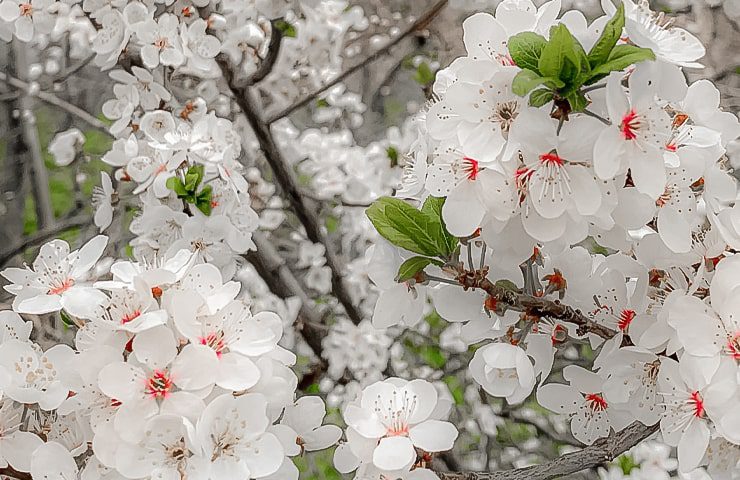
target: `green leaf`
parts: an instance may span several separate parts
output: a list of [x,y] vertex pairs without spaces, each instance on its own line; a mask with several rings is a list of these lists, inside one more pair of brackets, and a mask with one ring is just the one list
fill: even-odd
[[655,60],[655,55],[652,50],[631,45],[617,45],[612,51],[606,62],[593,69],[590,76],[588,83],[593,83],[609,74],[610,72],[623,70],[632,65],[647,60]]
[[393,146],[391,145],[386,148],[386,153],[391,162],[391,167],[394,167],[398,165],[398,150]]
[[212,199],[212,189],[211,185],[206,185],[198,194],[194,202],[196,206],[200,211],[206,215],[211,215],[212,205],[211,201]]
[[526,69],[538,72],[539,65],[539,61],[543,47],[547,44],[547,40],[542,36],[533,32],[522,32],[510,38],[508,42],[508,49],[510,54],[516,65],[523,69]]
[[434,82],[435,76],[430,67],[426,62],[421,62],[417,67],[416,72],[414,76],[414,80],[421,85],[424,86],[430,85]]
[[516,292],[520,291],[519,290],[519,288],[512,281],[505,279],[501,279],[497,281],[496,280],[495,284],[497,287]]
[[576,41],[565,25],[559,24],[552,27],[550,31],[550,38],[547,44],[542,49],[538,64],[538,69],[541,75],[545,77],[550,77],[564,79],[561,75],[566,57],[570,60],[579,72],[581,67],[579,58],[575,50],[575,45]]
[[529,105],[533,107],[539,107],[543,106],[554,99],[554,93],[550,90],[543,88],[532,91],[529,97]]
[[572,112],[578,112],[582,111],[586,108],[588,104],[588,99],[581,93],[577,91],[572,92],[565,97],[568,101],[570,105]]
[[321,98],[317,100],[316,103],[317,108],[325,108],[330,106],[330,105],[326,99],[322,98]]
[[435,369],[442,369],[446,363],[446,359],[440,348],[436,346],[432,345],[424,345],[419,349],[419,354],[422,359],[426,364]]
[[275,28],[279,30],[283,37],[295,38],[297,34],[296,28],[288,22],[282,19],[277,19],[274,23]]
[[421,211],[429,216],[433,220],[435,225],[439,225],[441,235],[445,238],[445,242],[447,247],[445,251],[445,256],[450,255],[457,247],[459,241],[458,238],[449,233],[442,217],[442,209],[446,199],[445,197],[436,197],[429,195],[422,206]]
[[185,189],[189,192],[195,192],[198,186],[201,182],[204,176],[204,166],[199,164],[190,167],[187,171],[185,178]]
[[512,89],[515,95],[524,96],[537,87],[541,85],[545,85],[553,89],[562,88],[565,84],[557,78],[551,77],[542,77],[534,71],[528,70],[522,70],[514,77],[512,84]]
[[441,262],[430,258],[418,256],[414,256],[403,262],[399,268],[396,278],[396,282],[402,283],[414,278],[418,273],[423,271],[428,265],[435,264],[441,267]]
[[447,254],[447,245],[444,237],[438,234],[441,228],[437,220],[437,226],[429,215],[424,214],[402,200],[388,197],[383,197],[375,202],[366,210],[366,214],[373,224],[380,235],[393,244],[412,252],[431,257]]
[[188,193],[182,181],[177,177],[171,177],[167,179],[166,184],[167,188],[175,192],[179,198],[185,197]]
[[588,60],[591,67],[594,68],[606,62],[621,36],[624,28],[625,23],[624,4],[620,1],[617,11],[605,26],[601,35],[588,54]]
[[449,375],[442,378],[442,380],[447,386],[451,393],[456,405],[463,405],[465,401],[464,398],[464,386],[460,380],[456,376]]

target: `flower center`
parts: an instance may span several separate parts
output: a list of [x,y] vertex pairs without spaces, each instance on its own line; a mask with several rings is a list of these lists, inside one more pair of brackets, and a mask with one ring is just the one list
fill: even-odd
[[641,118],[636,111],[633,109],[623,116],[620,126],[620,130],[622,135],[625,140],[635,140],[637,137],[637,132],[640,128],[642,124]]
[[553,346],[557,344],[561,343],[565,341],[567,337],[567,331],[564,326],[560,324],[556,324],[553,328],[551,334],[551,339]]
[[620,330],[625,331],[629,326],[635,317],[637,313],[633,310],[627,309],[621,310],[620,316],[618,322],[618,326]]
[[555,153],[551,151],[550,153],[542,154],[539,158],[541,163],[547,166],[561,166],[564,164],[564,160]]
[[158,37],[154,42],[154,46],[161,50],[163,50],[169,46],[169,42],[167,38],[165,37]]
[[736,360],[740,360],[740,331],[737,331],[732,335],[728,337],[727,350],[728,354]]
[[589,394],[585,397],[587,405],[594,411],[597,412],[604,411],[607,409],[608,405],[604,398],[598,394]]
[[75,282],[73,278],[68,278],[64,280],[58,285],[54,286],[48,290],[47,294],[52,295],[58,295],[66,291],[73,286],[74,286]]
[[379,395],[376,400],[374,409],[376,414],[381,422],[386,428],[386,436],[404,436],[408,435],[410,426],[409,420],[417,405],[417,396],[406,392],[396,392],[394,391],[390,401],[386,401]]
[[690,398],[689,403],[693,405],[694,411],[694,415],[698,418],[703,417],[705,410],[704,403],[703,399],[698,391],[695,391],[690,394]]
[[214,332],[209,334],[205,337],[201,337],[200,340],[201,345],[204,345],[214,350],[219,358],[220,358],[226,346],[223,332]]
[[518,115],[518,103],[515,101],[504,102],[497,105],[494,111],[492,120],[500,125],[501,131],[507,134],[511,126],[511,125]]
[[130,313],[127,313],[122,316],[121,320],[121,324],[127,324],[141,315],[141,311],[138,309]]
[[480,169],[478,161],[469,157],[463,157],[462,171],[466,176],[467,180],[476,181]]
[[31,3],[27,3],[23,3],[19,4],[20,14],[22,16],[26,16],[31,17],[33,13],[33,8]]
[[145,392],[146,394],[155,399],[163,399],[168,397],[173,386],[173,383],[167,371],[155,370],[152,376],[147,380]]

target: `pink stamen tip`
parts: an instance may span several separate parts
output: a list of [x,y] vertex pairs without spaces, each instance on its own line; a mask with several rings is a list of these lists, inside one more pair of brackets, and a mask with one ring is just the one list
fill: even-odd
[[478,161],[472,158],[468,157],[463,157],[464,166],[463,170],[466,174],[467,178],[472,181],[476,180],[480,169]]
[[540,159],[541,163],[550,165],[554,165],[561,166],[564,164],[564,160],[555,153],[548,153],[540,155]]
[[703,399],[698,391],[695,391],[690,394],[690,403],[692,403],[694,407],[694,416],[700,418],[704,416],[705,410],[704,403]]
[[637,132],[641,125],[641,120],[639,115],[633,108],[623,117],[620,126],[620,130],[622,135],[624,139],[629,140],[633,140],[637,138]]
[[586,397],[586,403],[588,403],[591,409],[595,411],[604,411],[607,409],[608,405],[605,399],[601,396],[597,394],[587,394]]
[[626,331],[629,326],[635,317],[637,313],[633,310],[625,309],[621,312],[618,323],[619,330]]

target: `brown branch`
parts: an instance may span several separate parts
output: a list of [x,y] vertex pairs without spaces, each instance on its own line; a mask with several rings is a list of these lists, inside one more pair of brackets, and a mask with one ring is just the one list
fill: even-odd
[[458,278],[464,289],[472,289],[479,288],[494,298],[496,302],[502,303],[512,310],[524,312],[540,317],[547,317],[574,324],[578,326],[578,335],[593,333],[605,339],[609,339],[615,336],[618,332],[595,322],[586,316],[580,311],[562,303],[558,300],[549,300],[543,297],[537,297],[513,291],[494,284],[487,278],[475,274],[462,276]]
[[262,232],[255,231],[252,238],[258,250],[249,252],[244,256],[253,266],[265,282],[272,293],[279,297],[284,298],[294,295],[300,299],[301,305],[298,321],[301,333],[309,346],[323,365],[322,352],[322,343],[323,333],[315,326],[323,324],[322,315],[315,309],[315,305],[287,265],[285,261],[271,243]]
[[217,60],[219,65],[233,95],[258,140],[262,151],[275,176],[276,181],[289,201],[296,215],[304,227],[308,237],[314,243],[324,244],[326,261],[332,272],[332,286],[334,294],[343,306],[348,316],[355,324],[359,324],[362,319],[358,309],[356,308],[344,283],[341,264],[330,242],[322,228],[320,220],[315,207],[302,195],[293,171],[282,155],[274,140],[268,124],[263,121],[252,99],[250,90],[245,86],[236,85],[235,73],[224,56],[220,54]]
[[448,2],[448,0],[439,0],[427,11],[411,24],[397,36],[365,59],[349,68],[321,87],[311,92],[296,102],[271,116],[266,120],[267,124],[271,124],[278,120],[287,116],[306,105],[325,92],[368,64],[373,62],[410,35],[426,27],[442,10]]
[[276,26],[278,21],[282,20],[282,18],[271,20],[271,35],[267,53],[255,73],[253,73],[249,79],[248,83],[252,85],[257,83],[264,79],[271,71],[278,57],[282,41],[282,33]]
[[32,480],[32,477],[30,473],[17,471],[11,465],[6,467],[0,468],[0,478],[5,476],[19,480]]
[[563,455],[547,463],[521,468],[496,472],[470,472],[438,473],[441,480],[546,480],[569,475],[610,462],[620,455],[651,435],[658,430],[660,425],[646,426],[638,422],[634,422],[623,430],[599,440],[592,445],[575,452]]
[[13,77],[3,72],[0,72],[0,80],[10,86],[22,91],[27,95],[37,98],[49,104],[57,107],[78,118],[92,127],[109,135],[108,127],[104,123],[94,116],[82,109],[46,91],[41,91],[34,93],[31,92],[31,85],[28,83]]
[[22,253],[26,249],[40,244],[54,238],[62,232],[74,228],[79,228],[91,224],[91,218],[86,215],[80,215],[57,222],[53,227],[42,229],[27,237],[17,244],[0,253],[0,266],[3,266],[15,256]]

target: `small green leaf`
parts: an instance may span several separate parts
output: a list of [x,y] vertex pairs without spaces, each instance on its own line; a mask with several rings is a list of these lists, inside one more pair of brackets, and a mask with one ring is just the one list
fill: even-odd
[[578,71],[581,69],[580,60],[575,50],[575,45],[576,41],[565,25],[559,24],[552,27],[550,31],[550,38],[547,44],[542,49],[538,64],[538,69],[542,76],[564,79],[561,75],[566,57],[571,61]]
[[442,378],[443,381],[447,386],[451,393],[456,405],[460,406],[464,404],[464,386],[460,380],[456,376],[449,375]]
[[529,97],[529,105],[533,107],[541,107],[553,100],[555,94],[550,90],[543,88],[532,91]]
[[59,311],[60,315],[60,318],[63,324],[67,327],[72,327],[76,326],[74,322],[66,311],[62,310]]
[[387,155],[391,162],[391,167],[395,167],[398,163],[398,150],[393,146],[391,145],[386,148],[386,151]]
[[625,44],[626,45],[617,45],[612,51],[606,62],[593,69],[591,75],[587,84],[591,84],[606,76],[613,71],[621,71],[634,64],[647,60],[655,60],[655,55],[652,50]]
[[201,182],[204,176],[204,166],[199,164],[190,167],[185,175],[185,189],[189,192],[195,192],[198,186]]
[[639,468],[639,464],[635,463],[635,462],[631,455],[627,454],[622,454],[617,460],[618,465],[621,469],[624,475],[630,475],[633,469]]
[[455,251],[459,242],[458,238],[449,233],[442,217],[442,209],[446,199],[445,197],[436,197],[429,195],[425,200],[421,208],[422,213],[429,215],[436,225],[438,224],[445,239],[446,247],[445,256],[450,254]]
[[542,77],[538,74],[530,70],[522,70],[514,77],[512,84],[512,89],[515,95],[524,96],[537,87],[541,85],[545,85],[553,89],[562,88],[565,84],[557,78],[551,77]]
[[512,281],[505,279],[501,279],[497,281],[496,280],[495,284],[497,287],[516,292],[520,290],[519,289]]
[[436,346],[432,345],[424,345],[419,349],[419,354],[422,359],[426,364],[435,369],[442,369],[446,363],[446,359],[440,348]]
[[442,230],[438,220],[436,224],[433,219],[400,199],[384,197],[375,202],[366,210],[366,214],[373,224],[380,235],[393,244],[412,252],[431,257],[447,254],[447,245],[444,237],[439,234]]
[[330,106],[330,105],[326,99],[322,98],[321,98],[317,100],[316,103],[317,108],[325,108]]
[[423,271],[428,265],[433,264],[441,265],[441,262],[430,258],[418,256],[414,256],[403,262],[399,268],[396,278],[396,282],[402,283],[414,278],[418,273]]
[[424,86],[430,85],[434,82],[435,76],[430,67],[426,62],[421,62],[417,67],[416,72],[414,76],[414,80],[421,85]]
[[591,67],[595,68],[605,62],[621,37],[625,23],[624,4],[619,1],[618,10],[605,26],[601,35],[588,54],[588,60]]
[[543,47],[547,44],[547,40],[542,36],[533,32],[522,32],[510,38],[508,42],[508,49],[510,54],[516,65],[523,69],[526,69],[538,72],[539,65],[539,61]]
[[200,211],[206,215],[210,215],[212,210],[212,189],[211,185],[206,185],[198,194],[194,202],[193,202]]
[[188,193],[182,181],[177,177],[171,177],[167,179],[166,184],[167,188],[175,192],[179,199],[187,196]]
[[588,104],[588,100],[583,94],[578,91],[572,92],[565,97],[568,101],[570,105],[572,112],[581,112],[586,108]]
[[280,31],[283,37],[295,38],[297,34],[296,28],[288,22],[282,19],[279,19],[274,22],[274,26]]

